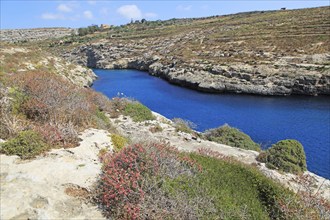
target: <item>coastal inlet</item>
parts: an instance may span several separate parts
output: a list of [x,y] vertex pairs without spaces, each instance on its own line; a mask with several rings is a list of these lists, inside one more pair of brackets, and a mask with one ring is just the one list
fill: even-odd
[[203,93],[172,85],[165,81],[158,78],[149,76],[147,73],[134,70],[105,70],[95,69],[94,72],[100,77],[94,83],[93,88],[111,98],[123,93],[127,97],[137,99],[152,110],[161,114],[168,118],[182,118],[194,122],[197,126],[197,131],[203,131],[207,129],[217,127],[226,123],[241,130],[251,136],[254,141],[261,143],[263,148],[266,148],[280,140],[287,139],[296,139],[302,143],[306,153],[308,170],[326,178],[330,179],[330,97],[291,96],[289,97],[271,97],[246,95],[226,94],[215,94]]

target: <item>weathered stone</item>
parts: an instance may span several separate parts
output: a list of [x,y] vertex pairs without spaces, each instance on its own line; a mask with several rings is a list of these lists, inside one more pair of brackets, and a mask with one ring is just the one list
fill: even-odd
[[[104,46],[100,47],[100,44],[96,43],[88,46],[84,46],[76,48],[66,57],[75,62],[84,63],[91,68],[122,69],[128,68],[147,71],[151,75],[159,77],[175,84],[206,92],[221,92],[244,93],[263,95],[283,95],[300,94],[307,95],[330,94],[330,71],[324,61],[327,57],[323,55],[316,56],[317,63],[317,68],[310,69],[306,69],[306,65],[296,65],[296,63],[302,63],[306,56],[292,57],[281,55],[277,59],[272,62],[260,64],[255,63],[251,64],[246,63],[234,62],[224,64],[214,64],[206,60],[199,60],[187,63],[173,56],[166,56],[166,58],[156,55],[154,51],[149,51],[147,47],[142,50],[136,51],[134,44],[128,44],[124,47],[118,46]],[[160,43],[160,47],[166,47],[167,41]],[[142,56],[138,56],[134,54],[145,54]],[[312,62],[314,58],[308,57]],[[113,57],[121,57],[119,60]],[[127,54],[127,50],[132,51]],[[170,62],[166,61],[169,58]]]
[[33,29],[8,29],[0,30],[0,37],[1,35],[0,41],[16,42],[23,41],[35,41],[48,39],[53,38],[60,38],[65,36],[69,36],[72,34],[77,34],[77,29],[65,28],[37,28]]

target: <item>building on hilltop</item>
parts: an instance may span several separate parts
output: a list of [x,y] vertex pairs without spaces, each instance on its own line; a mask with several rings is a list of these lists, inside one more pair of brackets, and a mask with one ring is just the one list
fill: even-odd
[[112,26],[111,25],[105,24],[101,24],[100,27],[102,29],[108,29]]

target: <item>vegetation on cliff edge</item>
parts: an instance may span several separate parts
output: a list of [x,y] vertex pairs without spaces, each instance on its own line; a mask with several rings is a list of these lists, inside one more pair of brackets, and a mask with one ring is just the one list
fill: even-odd
[[210,129],[204,132],[204,135],[206,139],[234,147],[250,150],[260,151],[260,145],[256,143],[246,134],[242,132],[236,128],[231,127],[227,125],[225,125],[218,128],[212,129]]
[[272,181],[261,173],[255,167],[246,165],[213,151],[207,150],[201,150],[197,153],[186,153],[180,152],[175,148],[162,143],[154,143],[152,144],[139,144],[126,147],[114,154],[108,153],[100,155],[103,162],[103,171],[97,193],[97,199],[107,217],[117,219],[225,219],[321,219],[330,213],[326,202],[321,202],[316,205],[309,200],[303,200],[301,196]]
[[307,170],[306,160],[306,156],[303,147],[299,141],[293,140],[283,140],[273,145],[268,149],[260,154],[257,159],[262,162],[266,163],[266,166],[271,169],[277,169],[286,172],[298,174],[303,172]]

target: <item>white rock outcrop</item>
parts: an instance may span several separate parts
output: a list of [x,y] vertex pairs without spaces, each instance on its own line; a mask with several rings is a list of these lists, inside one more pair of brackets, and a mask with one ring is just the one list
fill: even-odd
[[88,129],[80,135],[81,141],[79,146],[75,148],[63,149],[55,149],[49,152],[45,155],[29,161],[22,161],[16,156],[0,155],[1,180],[0,213],[0,219],[104,219],[100,210],[94,205],[85,202],[83,197],[87,195],[97,182],[101,171],[101,164],[98,158],[99,149],[105,148],[112,149],[111,145],[111,141],[107,131],[92,129]]

